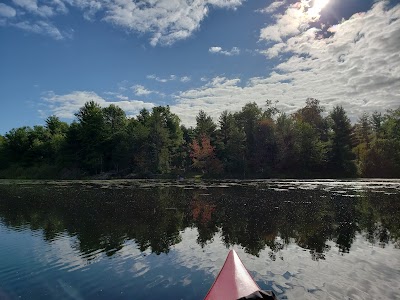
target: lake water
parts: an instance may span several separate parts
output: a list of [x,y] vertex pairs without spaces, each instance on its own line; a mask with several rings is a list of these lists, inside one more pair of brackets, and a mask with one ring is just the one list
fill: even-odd
[[53,182],[45,181],[0,181],[0,299],[203,299],[222,265],[229,249],[234,248],[261,288],[273,290],[280,299],[400,299],[400,180],[346,181],[212,181],[208,182],[146,181],[113,181]]

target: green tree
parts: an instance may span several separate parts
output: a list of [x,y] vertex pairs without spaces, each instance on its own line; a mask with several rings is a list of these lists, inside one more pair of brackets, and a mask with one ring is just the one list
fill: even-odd
[[363,113],[361,117],[359,119],[357,124],[357,132],[359,143],[365,143],[368,149],[371,139],[372,130],[370,117],[367,113]]
[[[359,166],[362,175],[366,177],[400,177],[400,171],[400,108],[396,110],[389,110],[384,117],[376,113],[374,114],[375,118],[373,122],[374,125],[375,135],[370,147],[363,150],[362,154],[359,159],[360,161]],[[360,145],[356,149],[361,147]]]
[[103,150],[104,156],[104,170],[113,170],[119,172],[121,168],[124,169],[124,167],[129,165],[128,149],[127,132],[127,121],[125,112],[119,107],[113,104],[110,105],[110,106],[103,108],[104,123],[105,131],[105,138]]
[[216,128],[217,127],[212,118],[206,113],[202,110],[201,109],[196,117],[196,126],[195,130],[197,137],[201,139],[203,135],[210,137],[213,141],[215,140]]
[[277,168],[280,173],[288,173],[292,170],[296,170],[299,162],[299,148],[296,129],[294,119],[283,113],[279,115],[276,121],[276,140],[278,153],[277,154],[276,162]]
[[8,167],[8,157],[6,151],[6,139],[1,134],[0,137],[0,170]]
[[182,145],[178,148],[177,155],[175,159],[175,164],[178,169],[179,170],[183,171],[183,172],[190,168],[192,161],[190,157],[190,149],[191,151],[190,145],[195,137],[195,132],[193,128],[192,127],[188,128],[183,125],[181,125],[181,129],[183,137],[183,141]]
[[60,163],[62,167],[67,168],[80,168],[81,166],[82,149],[80,135],[80,125],[74,120],[70,125],[68,130],[66,134],[64,147],[61,150]]
[[386,139],[378,138],[373,141],[370,148],[365,153],[361,158],[361,163],[360,167],[363,177],[388,178],[400,178],[400,141],[393,139]]
[[372,115],[371,117],[371,121],[374,132],[377,137],[379,137],[381,134],[381,130],[382,124],[384,120],[384,118],[380,112],[375,111]]
[[276,115],[280,113],[279,109],[276,106],[278,102],[279,101],[275,101],[273,104],[272,100],[266,100],[266,103],[265,108],[263,114],[263,118],[266,119],[273,119]]
[[249,160],[254,171],[270,176],[275,167],[277,156],[277,147],[275,135],[275,124],[273,120],[269,118],[270,119],[263,119],[259,121],[256,128],[255,141],[255,150],[252,157]]
[[331,147],[329,155],[329,161],[330,167],[332,172],[338,176],[354,176],[356,173],[356,167],[354,161],[354,155],[352,152],[352,144],[351,139],[352,129],[350,121],[343,107],[341,106],[335,106],[330,115],[332,132],[331,137]]
[[300,174],[307,175],[309,176],[310,172],[316,173],[317,172],[321,173],[324,171],[327,158],[327,152],[326,143],[322,142],[319,136],[318,129],[314,127],[309,123],[300,121],[301,122],[296,122],[297,138],[297,146],[300,170],[299,168]]
[[294,117],[297,121],[304,122],[309,124],[316,129],[319,136],[322,140],[326,141],[328,137],[327,134],[328,129],[328,125],[326,119],[322,115],[324,108],[320,105],[320,101],[314,98],[308,98],[306,101],[306,106],[302,108],[295,112]]
[[29,127],[22,127],[10,130],[5,136],[6,141],[5,142],[5,151],[11,163],[18,163],[26,165],[31,162],[27,160],[28,158],[26,155],[30,148],[31,144],[30,137],[30,132],[33,130]]
[[363,172],[366,153],[369,151],[371,145],[371,141],[373,137],[372,132],[372,124],[371,117],[367,113],[363,113],[356,124],[354,125],[353,130],[353,151],[356,157],[357,168],[361,173]]
[[150,147],[154,164],[152,169],[159,173],[168,173],[172,167],[172,162],[178,153],[179,148],[183,142],[183,135],[180,126],[180,121],[177,115],[173,114],[168,106],[166,107],[161,106],[153,108],[149,126],[151,129],[149,137]]
[[241,111],[235,114],[235,117],[241,129],[245,132],[246,140],[245,157],[246,163],[246,167],[249,168],[249,171],[254,172],[254,164],[251,164],[254,154],[256,150],[256,134],[258,123],[262,117],[262,109],[254,102],[248,103],[243,107]]
[[30,146],[26,154],[27,158],[32,163],[41,163],[48,162],[48,160],[51,156],[51,150],[48,146],[48,142],[50,141],[50,133],[45,127],[41,126],[34,126],[32,130],[30,131],[28,135]]
[[183,134],[180,125],[180,120],[177,115],[173,114],[168,106],[166,107],[159,106],[153,108],[151,113],[146,110],[141,111],[136,121],[131,122],[130,129],[134,137],[133,141],[134,147],[134,159],[136,167],[140,172],[149,173],[168,173],[175,168],[175,163],[179,165],[180,152],[180,148],[183,143]]
[[112,104],[107,107],[103,108],[103,113],[105,125],[106,130],[112,134],[124,130],[126,125],[127,120],[126,119],[126,113],[119,107],[113,104]]
[[244,165],[245,145],[245,141],[246,139],[244,131],[239,127],[235,118],[233,114],[228,112],[229,111],[224,111],[221,115],[219,119],[219,125],[220,129],[218,132],[218,144],[217,142],[218,155],[222,162],[225,167],[226,171],[230,173],[236,173],[243,172]]
[[52,115],[45,120],[46,125],[45,127],[47,128],[51,135],[62,134],[60,135],[65,135],[68,130],[69,125],[65,122],[62,122],[57,116],[53,115]]
[[384,121],[382,125],[382,128],[386,138],[391,139],[400,140],[400,108],[399,108],[395,110],[389,110],[385,116]]
[[151,172],[151,167],[149,162],[150,158],[148,139],[150,132],[150,128],[146,126],[147,121],[147,117],[144,118],[142,117],[147,115],[147,109],[145,112],[143,109],[136,119],[133,118],[128,121],[127,131],[128,141],[128,147],[129,155],[131,163],[131,168],[133,171],[146,174]]
[[85,103],[85,104],[75,115],[77,118],[79,126],[79,138],[81,146],[81,156],[83,167],[91,173],[98,173],[103,171],[103,148],[106,135],[105,128],[105,123],[103,111],[99,104],[92,101]]

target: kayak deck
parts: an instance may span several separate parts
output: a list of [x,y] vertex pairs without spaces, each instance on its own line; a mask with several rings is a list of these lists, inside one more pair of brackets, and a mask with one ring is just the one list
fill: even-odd
[[255,292],[261,290],[256,283],[252,278],[238,256],[236,252],[232,249],[229,253],[223,266],[209,291],[206,296],[204,300],[235,300],[249,295]]

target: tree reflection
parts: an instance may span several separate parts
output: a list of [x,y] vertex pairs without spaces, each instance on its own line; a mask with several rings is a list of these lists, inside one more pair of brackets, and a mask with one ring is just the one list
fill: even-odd
[[25,228],[42,231],[44,240],[51,242],[63,233],[77,238],[76,248],[90,259],[90,254],[96,251],[102,251],[111,256],[123,248],[127,240],[134,240],[141,252],[150,249],[154,254],[168,253],[172,246],[182,242],[181,231],[190,227],[198,229],[197,243],[203,247],[214,240],[216,234],[220,234],[223,242],[226,246],[241,245],[247,253],[258,256],[261,250],[268,249],[271,260],[284,259],[280,252],[289,244],[294,243],[310,252],[313,260],[325,259],[325,253],[330,250],[329,241],[333,241],[342,254],[349,253],[356,237],[359,233],[369,242],[383,247],[392,242],[399,249],[400,231],[400,195],[380,193],[368,191],[341,193],[328,192],[321,189],[309,190],[293,189],[279,192],[262,186],[238,186],[227,189],[219,188],[208,189],[206,194],[203,188],[186,189],[182,187],[168,187],[161,185],[149,188],[137,188],[129,186],[74,184],[64,186],[52,185],[4,185],[0,186],[0,219],[2,223],[11,228],[18,230]]

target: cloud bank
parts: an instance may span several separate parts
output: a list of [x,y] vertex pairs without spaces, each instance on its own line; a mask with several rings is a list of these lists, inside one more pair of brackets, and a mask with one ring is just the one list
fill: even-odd
[[13,8],[3,3],[0,3],[0,17],[8,18],[12,18],[16,16],[16,10]]
[[331,34],[326,38],[321,29],[310,26],[312,22],[309,17],[292,18],[305,10],[303,6],[290,5],[285,14],[277,16],[275,24],[271,24],[260,31],[260,39],[268,42],[269,47],[262,52],[268,59],[281,58],[269,76],[251,78],[243,85],[240,78],[217,77],[202,87],[183,91],[176,95],[176,105],[172,106],[173,111],[180,115],[185,124],[194,125],[195,116],[199,109],[204,110],[216,119],[224,109],[239,110],[246,102],[253,101],[263,106],[267,99],[278,100],[280,109],[288,113],[293,112],[303,106],[308,97],[318,98],[329,111],[336,105],[343,105],[354,122],[364,112],[382,111],[391,108],[397,108],[400,104],[400,35],[400,5],[389,7],[387,1],[379,1],[367,13],[358,13],[341,23],[327,29]]
[[150,109],[155,106],[153,103],[141,101],[142,100],[130,100],[125,97],[120,97],[116,96],[116,98],[125,100],[107,100],[95,93],[90,91],[75,91],[68,94],[58,95],[51,91],[46,93],[42,98],[47,108],[46,112],[42,111],[42,113],[53,114],[61,118],[72,119],[74,118],[74,114],[88,101],[94,101],[104,108],[112,104],[119,105],[127,114],[132,116],[137,114],[142,108]]
[[[336,105],[343,105],[353,122],[364,112],[382,111],[400,106],[400,4],[389,6],[387,1],[378,1],[369,11],[356,14],[336,25],[326,28],[316,27],[315,19],[325,12],[320,10],[305,16],[311,8],[306,6],[304,1],[296,5],[290,4],[282,14],[275,16],[275,22],[261,29],[259,35],[260,43],[265,43],[265,48],[261,52],[270,63],[274,63],[273,71],[264,76],[250,78],[244,81],[240,76],[219,75],[212,78],[202,77],[200,87],[186,89],[167,95],[173,102],[170,106],[172,111],[178,114],[185,125],[195,125],[195,117],[199,110],[204,110],[216,120],[224,109],[236,111],[248,102],[253,101],[263,107],[267,100],[279,100],[278,108],[287,113],[291,113],[304,106],[305,100],[309,97],[318,98],[328,111]],[[104,105],[111,103],[93,92],[76,91],[66,95],[50,95],[46,101],[52,105],[51,110],[62,116],[71,116],[87,100],[95,100]],[[142,101],[122,99],[121,103],[115,100],[111,102],[117,104],[133,113],[143,107],[152,108],[153,104]],[[179,77],[175,75],[170,75],[164,78],[148,74],[147,79],[163,83],[173,81],[177,83],[188,81],[189,76]],[[152,92],[141,86],[136,89],[136,96],[145,96]],[[210,52],[217,54],[224,51],[220,46],[210,47]],[[74,96],[79,100],[71,100]]]
[[[85,19],[94,21],[98,20],[106,22],[128,31],[149,35],[149,41],[152,46],[161,45],[169,45],[189,37],[199,28],[201,23],[212,8],[219,9],[236,9],[246,0],[160,0],[156,1],[152,0],[137,1],[133,0],[57,0],[53,1],[37,0],[12,0],[14,7],[4,4],[0,5],[0,23],[4,26],[12,26],[35,33],[46,34],[47,30],[29,30],[29,26],[16,26],[16,24],[28,24],[45,27],[37,23],[45,22],[52,26],[60,32],[64,31],[51,24],[51,19],[58,15],[69,13],[69,8],[80,9]],[[61,39],[50,32],[48,35],[57,39]],[[14,17],[18,20],[8,20]],[[68,37],[61,34],[63,38]]]

